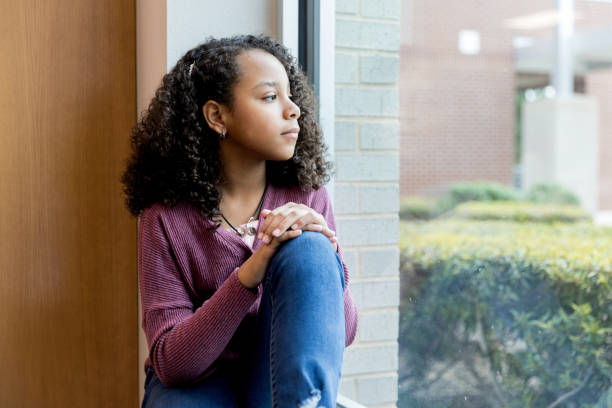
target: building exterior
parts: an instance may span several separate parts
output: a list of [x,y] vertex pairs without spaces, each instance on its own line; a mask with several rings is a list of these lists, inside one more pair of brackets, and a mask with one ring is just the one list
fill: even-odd
[[[403,3],[400,90],[401,146],[400,173],[400,190],[402,195],[435,194],[456,181],[489,180],[511,185],[515,168],[515,140],[516,122],[515,99],[517,91],[547,86],[554,56],[546,56],[549,62],[533,61],[521,57],[517,47],[545,41],[553,36],[554,22],[550,17],[554,10],[554,2],[549,0],[504,2],[490,2],[479,0],[452,2],[437,0],[413,0]],[[609,120],[612,77],[609,60],[585,48],[577,48],[575,63],[577,90],[598,98],[600,110],[599,205],[600,210],[612,210],[612,172],[610,168],[612,130]],[[590,33],[609,26],[612,19],[612,4],[592,1],[576,1],[575,6],[575,34]]]

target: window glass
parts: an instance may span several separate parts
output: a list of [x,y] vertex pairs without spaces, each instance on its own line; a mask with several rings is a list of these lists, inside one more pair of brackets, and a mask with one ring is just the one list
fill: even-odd
[[399,407],[612,407],[612,95],[612,1],[596,0],[555,1],[414,0],[402,3],[400,66],[400,161],[401,223],[400,234],[401,274],[399,354]]

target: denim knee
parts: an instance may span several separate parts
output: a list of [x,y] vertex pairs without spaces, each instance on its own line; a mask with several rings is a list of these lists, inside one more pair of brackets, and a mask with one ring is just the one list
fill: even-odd
[[308,260],[315,256],[319,257],[326,256],[333,257],[335,253],[332,244],[327,236],[319,232],[309,231],[304,231],[297,237],[289,240],[283,243],[278,249],[274,257],[288,257],[294,260],[298,260],[301,258]]
[[[278,249],[269,266],[269,271],[273,272],[278,269],[285,269],[295,271],[298,273],[303,269],[311,269],[314,267],[314,271],[338,271],[341,279],[342,287],[345,285],[342,265],[340,259],[328,237],[319,232],[309,231],[304,231],[297,237],[284,242]],[[324,265],[331,266],[327,268],[316,268]]]

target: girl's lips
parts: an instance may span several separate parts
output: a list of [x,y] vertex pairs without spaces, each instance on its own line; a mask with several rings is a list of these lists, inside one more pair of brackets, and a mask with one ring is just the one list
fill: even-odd
[[288,133],[284,133],[281,135],[287,137],[291,138],[296,139],[298,138],[298,132],[286,132]]
[[282,133],[280,134],[284,134],[292,132],[297,133],[299,132],[300,128],[298,127],[293,127]]

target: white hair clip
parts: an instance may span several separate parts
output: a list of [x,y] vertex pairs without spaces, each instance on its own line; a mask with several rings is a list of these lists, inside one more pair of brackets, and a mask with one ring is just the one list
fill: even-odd
[[195,60],[190,66],[189,71],[189,76],[193,75],[192,74],[193,68],[195,64]]

